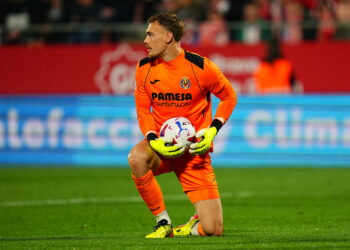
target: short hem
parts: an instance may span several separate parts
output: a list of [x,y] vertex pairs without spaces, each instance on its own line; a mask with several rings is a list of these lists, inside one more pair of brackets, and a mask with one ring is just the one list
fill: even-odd
[[199,190],[195,190],[186,192],[187,195],[192,203],[192,204],[198,201],[204,200],[215,199],[220,199],[220,197],[219,192],[217,187],[215,187],[213,188],[203,189]]

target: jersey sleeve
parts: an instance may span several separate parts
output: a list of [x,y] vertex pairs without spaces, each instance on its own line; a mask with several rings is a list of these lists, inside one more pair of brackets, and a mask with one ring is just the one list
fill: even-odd
[[[156,134],[156,128],[155,121],[152,114],[151,109],[151,100],[145,89],[145,82],[146,75],[143,73],[138,64],[136,69],[135,76],[136,83],[134,95],[135,95],[135,100],[137,115],[137,117],[140,129],[144,136],[147,137],[148,134],[152,132]],[[146,67],[148,66],[143,66]]]
[[216,111],[214,119],[219,119],[224,124],[229,118],[237,102],[237,97],[235,92],[231,84],[228,80],[223,74],[217,65],[208,59],[206,57],[206,68],[207,74],[209,86],[208,85],[209,92],[213,94],[221,100]]

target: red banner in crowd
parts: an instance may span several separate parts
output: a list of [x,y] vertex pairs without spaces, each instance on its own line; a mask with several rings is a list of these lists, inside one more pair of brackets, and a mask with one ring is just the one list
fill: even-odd
[[[64,94],[95,93],[124,95],[133,93],[134,87],[134,78],[135,66],[140,59],[146,56],[146,50],[142,44],[127,44],[123,43],[111,46],[103,45],[88,46],[84,45],[74,45],[46,46],[38,48],[22,47],[0,47],[0,94]],[[293,46],[283,46],[283,53],[294,65],[297,80],[303,83],[304,93],[339,92],[350,92],[350,79],[349,75],[350,55],[350,43],[306,43]],[[235,44],[222,47],[187,47],[186,49],[207,57],[214,61],[233,84],[238,93],[251,93],[254,85],[252,75],[264,53],[264,45],[250,46]]]

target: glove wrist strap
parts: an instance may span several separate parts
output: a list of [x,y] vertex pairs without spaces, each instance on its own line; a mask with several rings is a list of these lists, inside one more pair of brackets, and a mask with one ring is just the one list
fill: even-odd
[[220,130],[223,125],[223,124],[220,120],[216,119],[215,118],[212,122],[210,127],[215,127],[217,130],[217,132]]
[[159,137],[154,133],[149,133],[147,136],[147,140],[150,142],[151,140],[155,140]]

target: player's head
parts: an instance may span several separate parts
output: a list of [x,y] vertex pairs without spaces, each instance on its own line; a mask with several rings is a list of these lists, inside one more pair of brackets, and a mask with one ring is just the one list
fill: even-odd
[[169,46],[180,41],[183,35],[184,23],[177,15],[169,13],[163,13],[152,16],[148,21],[149,25],[146,31],[146,37],[144,41],[148,50],[148,57],[152,58],[161,56]]

